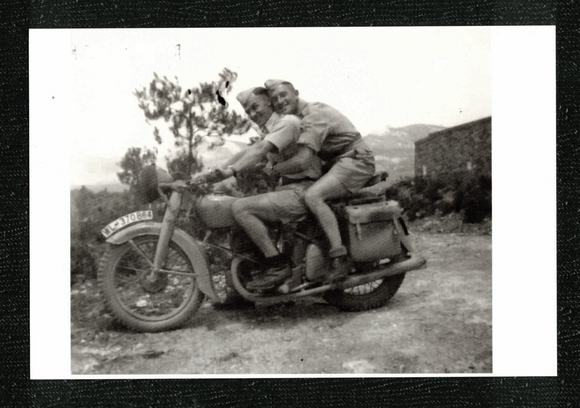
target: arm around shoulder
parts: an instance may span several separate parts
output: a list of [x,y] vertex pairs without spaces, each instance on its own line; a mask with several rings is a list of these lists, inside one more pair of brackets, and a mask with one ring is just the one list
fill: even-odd
[[267,153],[274,150],[275,146],[271,143],[265,140],[261,140],[248,148],[240,158],[234,163],[230,165],[235,172],[238,172],[250,166],[258,163],[265,159]]
[[305,145],[299,145],[299,148],[296,154],[289,159],[283,162],[276,164],[276,172],[283,174],[292,174],[299,173],[309,168],[311,161],[315,158],[316,154],[313,150]]

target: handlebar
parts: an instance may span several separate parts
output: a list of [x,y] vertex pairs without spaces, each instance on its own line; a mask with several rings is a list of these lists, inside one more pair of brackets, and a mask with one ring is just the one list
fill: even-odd
[[209,186],[219,182],[225,179],[223,172],[217,171],[210,171],[208,172],[203,172],[192,176],[187,180],[176,180],[169,182],[166,180],[157,183],[157,191],[161,199],[167,203],[169,198],[169,191],[172,191],[182,193],[189,189],[192,193],[197,193],[204,195],[212,191]]

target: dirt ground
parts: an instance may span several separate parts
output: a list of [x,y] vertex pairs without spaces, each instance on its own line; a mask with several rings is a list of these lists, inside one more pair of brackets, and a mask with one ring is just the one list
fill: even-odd
[[418,226],[413,236],[416,251],[427,259],[427,268],[408,273],[400,289],[385,307],[365,312],[353,313],[342,312],[320,300],[307,299],[293,304],[252,307],[234,310],[217,310],[207,301],[188,327],[164,333],[134,333],[117,326],[104,311],[96,283],[91,281],[75,284],[71,292],[72,317],[71,346],[72,374],[220,374],[227,375],[250,374],[341,374],[364,373],[374,374],[423,373],[492,373],[492,333],[491,236],[488,232],[440,233]]

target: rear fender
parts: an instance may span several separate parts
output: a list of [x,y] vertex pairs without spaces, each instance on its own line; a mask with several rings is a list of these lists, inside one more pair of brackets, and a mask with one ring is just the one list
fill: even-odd
[[407,226],[403,218],[399,217],[393,219],[394,224],[396,229],[399,234],[399,239],[408,252],[414,252]]
[[[210,273],[208,267],[208,260],[205,248],[197,241],[181,229],[175,228],[172,240],[179,245],[191,262],[195,272],[197,284],[202,292],[207,296],[213,300],[219,301],[219,298],[214,288]],[[141,222],[119,232],[108,238],[107,242],[113,245],[120,245],[136,237],[144,235],[159,235],[162,227],[162,223],[156,222]]]

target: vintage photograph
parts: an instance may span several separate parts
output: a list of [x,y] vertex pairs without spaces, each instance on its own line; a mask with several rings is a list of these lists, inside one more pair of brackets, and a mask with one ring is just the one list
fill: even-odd
[[492,39],[490,27],[153,29],[70,30],[68,127],[75,140],[70,146],[70,373],[74,375],[198,375],[202,376],[305,375],[492,374]]

